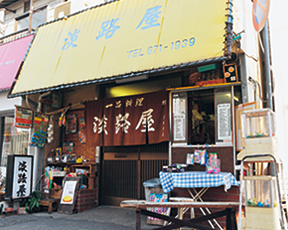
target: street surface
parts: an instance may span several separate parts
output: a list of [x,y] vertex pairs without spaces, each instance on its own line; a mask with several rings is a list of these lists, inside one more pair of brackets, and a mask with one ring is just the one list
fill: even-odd
[[[3,230],[43,230],[58,229],[67,230],[65,229],[74,230],[93,230],[97,229],[106,230],[131,230],[135,229],[135,209],[122,208],[110,206],[99,206],[94,208],[80,213],[69,215],[64,214],[60,214],[56,212],[49,214],[46,212],[41,212],[32,214],[22,215],[13,215],[9,216],[5,215],[0,215],[0,229]],[[152,229],[158,226],[146,225],[146,217],[142,215],[141,225],[141,229],[145,230]]]

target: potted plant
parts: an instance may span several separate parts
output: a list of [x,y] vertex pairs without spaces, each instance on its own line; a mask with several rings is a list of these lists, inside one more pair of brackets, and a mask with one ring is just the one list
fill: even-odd
[[42,195],[41,191],[36,190],[34,191],[33,191],[28,199],[25,204],[25,209],[28,213],[32,213],[33,212],[38,211],[40,210],[40,206],[39,202],[41,199],[43,195]]

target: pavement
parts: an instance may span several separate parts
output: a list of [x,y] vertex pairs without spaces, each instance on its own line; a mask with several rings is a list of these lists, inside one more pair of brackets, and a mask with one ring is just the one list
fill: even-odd
[[[110,230],[130,230],[135,229],[135,209],[131,208],[123,208],[112,206],[101,205],[83,212],[78,213],[69,215],[70,214],[61,214],[54,211],[51,215],[46,211],[31,214],[19,215],[0,215],[0,230],[20,230],[24,229],[35,230],[48,230],[52,229],[87,230],[93,229]],[[146,223],[147,217],[142,215],[141,224],[141,229],[148,230],[158,226],[152,225],[147,225]]]

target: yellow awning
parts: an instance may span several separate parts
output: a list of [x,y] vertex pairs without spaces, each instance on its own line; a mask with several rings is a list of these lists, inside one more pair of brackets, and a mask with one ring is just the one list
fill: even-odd
[[144,73],[148,71],[203,60],[219,58],[225,56],[225,36],[227,32],[225,28],[231,12],[227,6],[227,0],[175,0],[171,1],[165,0],[121,0],[95,7],[41,26],[37,30],[15,85],[10,96],[17,96],[30,93],[62,88],[71,85],[87,84],[111,79],[111,77],[119,77],[128,76],[132,73]]

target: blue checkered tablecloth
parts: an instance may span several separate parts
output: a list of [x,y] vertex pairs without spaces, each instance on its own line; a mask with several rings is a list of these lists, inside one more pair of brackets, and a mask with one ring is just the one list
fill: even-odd
[[193,171],[189,171],[191,172],[168,173],[162,172],[159,173],[160,179],[161,184],[164,192],[168,192],[172,191],[175,187],[184,188],[211,187],[217,187],[223,185],[224,185],[225,192],[226,191],[231,188],[232,184],[233,185],[239,186],[239,183],[234,176],[230,173],[222,172],[218,174],[209,174],[205,172]]

